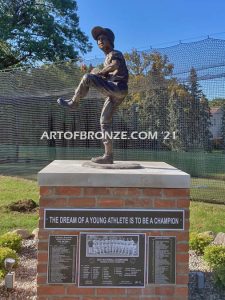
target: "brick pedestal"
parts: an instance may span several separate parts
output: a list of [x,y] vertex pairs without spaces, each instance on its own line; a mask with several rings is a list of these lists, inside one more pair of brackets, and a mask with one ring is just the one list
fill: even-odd
[[[188,299],[188,268],[189,208],[189,175],[167,164],[158,162],[140,162],[144,168],[135,170],[106,170],[81,167],[82,161],[55,161],[39,173],[40,197],[40,209],[37,281],[38,286],[37,291],[39,300],[67,299],[80,300],[121,300],[125,299],[136,300],[183,300]],[[134,234],[144,233],[146,237],[146,256],[148,262],[148,237],[175,237],[175,264],[176,282],[172,284],[148,284],[146,274],[145,287],[78,287],[78,283],[56,284],[48,283],[47,275],[48,271],[48,252],[50,235],[78,236],[78,245],[80,241],[80,234],[85,232],[84,230],[70,229],[44,229],[44,211],[49,208],[60,209],[136,209],[147,209],[167,211],[172,210],[184,210],[184,228],[177,230],[125,230],[92,230],[96,233],[124,233],[128,232]],[[79,261],[78,256],[76,274],[78,279]]]

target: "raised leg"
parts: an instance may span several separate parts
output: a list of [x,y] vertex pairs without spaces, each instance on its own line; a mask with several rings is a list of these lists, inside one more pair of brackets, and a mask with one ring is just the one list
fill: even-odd
[[72,108],[76,107],[79,103],[80,98],[82,98],[86,96],[88,92],[90,87],[94,87],[95,88],[104,95],[108,97],[110,97],[116,100],[116,99],[120,99],[125,97],[127,93],[127,88],[125,85],[123,89],[122,89],[115,83],[108,81],[105,79],[97,75],[93,74],[85,74],[77,88],[76,88],[74,96],[70,99],[65,101],[62,97],[57,100],[58,104]]

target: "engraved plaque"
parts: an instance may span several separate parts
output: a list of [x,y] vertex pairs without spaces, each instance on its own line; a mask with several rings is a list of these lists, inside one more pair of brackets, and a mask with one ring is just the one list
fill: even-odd
[[149,209],[62,209],[49,209],[45,209],[45,229],[60,229],[83,230],[91,230],[95,229],[104,230],[155,230],[184,230],[184,210],[167,210],[163,209],[159,210]]
[[149,237],[148,258],[148,284],[175,284],[176,278],[176,237]]
[[76,283],[76,277],[77,255],[77,245],[78,237],[73,235],[69,236],[65,235],[50,235],[49,238],[49,242],[48,249],[49,253],[48,264],[48,283]]
[[144,287],[145,283],[145,234],[97,234],[81,234],[80,249],[80,269],[79,286],[106,287]]

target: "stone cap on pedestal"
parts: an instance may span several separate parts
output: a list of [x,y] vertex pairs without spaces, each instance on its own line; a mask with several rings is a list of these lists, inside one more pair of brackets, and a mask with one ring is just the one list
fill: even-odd
[[86,187],[84,186],[93,187],[141,187],[164,188],[190,188],[190,175],[164,162],[157,162],[131,161],[128,163],[138,163],[143,167],[140,169],[100,169],[81,166],[86,161],[80,160],[55,160],[38,173],[38,182],[40,186],[79,186]]

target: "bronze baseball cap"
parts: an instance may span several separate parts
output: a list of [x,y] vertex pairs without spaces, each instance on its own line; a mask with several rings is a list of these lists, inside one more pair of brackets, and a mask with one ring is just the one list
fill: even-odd
[[115,37],[114,33],[109,28],[105,28],[98,26],[97,26],[93,28],[91,32],[94,39],[97,40],[99,35],[103,34],[107,36],[112,43],[114,43]]

